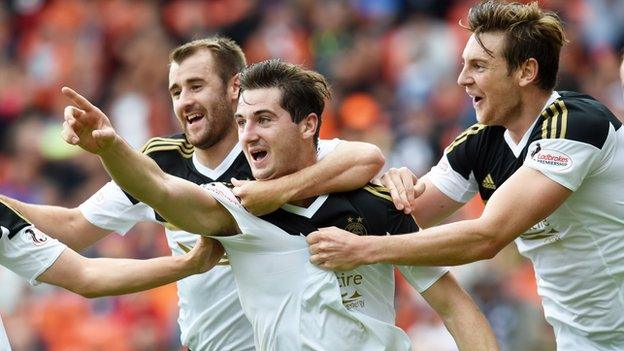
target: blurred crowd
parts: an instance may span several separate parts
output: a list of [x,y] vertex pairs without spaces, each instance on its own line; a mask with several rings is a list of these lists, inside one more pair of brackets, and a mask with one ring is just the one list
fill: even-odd
[[[0,3],[0,193],[28,202],[76,207],[109,179],[97,159],[63,143],[59,134],[65,103],[59,87],[69,85],[105,110],[122,136],[137,148],[152,136],[178,132],[167,89],[168,52],[183,42],[215,34],[228,35],[242,46],[250,63],[276,57],[320,71],[331,81],[334,96],[324,116],[322,137],[369,141],[381,147],[387,158],[387,167],[407,166],[420,175],[425,174],[453,138],[476,120],[470,99],[455,82],[460,68],[460,55],[469,33],[458,24],[475,0],[209,0],[203,1],[181,0],[5,0]],[[0,309],[14,350],[129,350],[180,350],[175,285],[128,296],[88,300],[48,286],[31,287],[2,268],[0,272]],[[619,116],[624,116],[624,102],[618,74],[621,48],[624,44],[624,2],[616,0],[540,0],[542,6],[556,11],[564,20],[570,43],[562,51],[558,90],[576,90],[597,97]],[[489,319],[505,351],[554,350],[553,333],[542,317],[531,265],[518,255],[513,244],[492,260],[453,269],[464,287],[471,293]],[[425,305],[419,296],[399,278],[397,293],[397,323],[413,337],[415,350],[447,351],[457,349],[437,317]],[[84,253],[89,256],[149,258],[169,254],[161,226],[142,223],[124,237],[112,235]],[[475,200],[453,218],[459,219],[478,215],[482,205]]]

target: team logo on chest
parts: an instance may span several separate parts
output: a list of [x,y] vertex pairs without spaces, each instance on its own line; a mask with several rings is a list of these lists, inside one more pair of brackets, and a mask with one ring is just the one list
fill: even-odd
[[363,223],[363,218],[361,217],[348,217],[347,220],[347,224],[345,228],[345,230],[357,235],[367,235],[367,231],[366,228]]

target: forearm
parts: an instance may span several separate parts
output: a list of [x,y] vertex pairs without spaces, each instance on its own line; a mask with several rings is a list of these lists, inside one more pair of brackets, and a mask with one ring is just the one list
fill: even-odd
[[88,222],[84,217],[78,208],[66,208],[58,206],[29,204],[10,198],[0,195],[1,200],[20,213],[31,223],[50,236],[57,239],[73,249],[79,251],[92,245],[100,239],[110,233],[110,230],[104,229],[96,226]]
[[441,222],[465,204],[463,203],[455,201],[438,189],[428,177],[425,177],[421,179],[425,185],[425,191],[419,197],[414,200],[414,204],[412,207],[412,216],[420,228],[428,228],[438,224]]
[[131,148],[122,138],[117,137],[110,147],[100,153],[99,155],[104,166],[115,182],[123,189],[139,200],[154,208],[163,202],[167,200],[167,184],[166,180],[168,176],[163,172],[153,160]]
[[313,165],[277,180],[288,185],[284,187],[286,191],[290,191],[290,201],[300,200],[328,193],[350,191],[364,186],[381,170],[385,162],[384,157],[379,148],[371,144],[356,142],[342,142],[335,150]]
[[364,250],[361,257],[364,264],[379,263],[390,263],[400,265],[445,266],[452,265],[459,265],[493,257],[499,251],[508,243],[501,242],[495,233],[477,220],[466,220],[427,229],[417,233],[389,236],[373,236],[361,237],[365,242],[361,243]]
[[186,277],[195,273],[195,267],[189,264],[187,256],[170,256],[168,257],[161,257],[145,260],[100,258],[84,260],[84,266],[81,283],[78,287],[69,289],[87,297],[95,297],[126,294],[146,290],[173,282]]
[[454,338],[459,350],[482,351],[498,350],[498,348],[495,336],[489,324],[474,302],[470,297],[459,285],[450,273],[447,273],[421,294],[435,311],[439,314],[448,330]]
[[484,316],[473,302],[466,296],[466,301],[452,305],[453,312],[441,316],[446,327],[449,332],[453,337],[460,351],[483,351],[498,350],[498,345],[494,334],[489,324]]

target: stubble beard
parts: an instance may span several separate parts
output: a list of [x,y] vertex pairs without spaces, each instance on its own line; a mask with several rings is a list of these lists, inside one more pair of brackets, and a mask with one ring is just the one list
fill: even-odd
[[234,112],[230,104],[222,100],[207,111],[205,128],[200,133],[196,133],[193,137],[187,133],[188,141],[195,147],[202,149],[207,149],[213,146],[225,138],[231,128],[234,128]]
[[477,112],[477,119],[478,123],[489,126],[505,126],[509,123],[512,122],[522,115],[523,107],[522,103],[519,99],[508,105],[509,107],[501,109],[486,111],[480,115]]

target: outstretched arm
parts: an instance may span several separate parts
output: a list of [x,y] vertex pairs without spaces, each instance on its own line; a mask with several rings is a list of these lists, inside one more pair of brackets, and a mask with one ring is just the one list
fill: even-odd
[[168,221],[179,228],[192,233],[217,235],[235,233],[236,226],[232,216],[218,202],[198,185],[163,172],[153,160],[131,148],[114,130],[105,114],[83,97],[71,89],[66,87],[61,91],[76,105],[65,107],[65,119],[62,136],[68,143],[78,145],[84,149],[99,156],[107,171],[119,186],[136,198],[153,208]]
[[368,143],[341,141],[334,150],[315,164],[280,178],[260,181],[251,181],[231,180],[235,187],[233,191],[241,199],[241,203],[251,212],[257,215],[261,215],[272,212],[284,204],[293,201],[301,200],[327,193],[349,191],[365,186],[381,169],[385,161],[383,155],[377,146]]
[[86,258],[70,249],[65,249],[54,263],[36,279],[40,281],[62,287],[88,298],[112,295],[119,295],[146,290],[173,282],[193,274],[202,273],[214,267],[219,261],[223,254],[223,248],[216,240],[200,236],[195,246],[189,253],[181,256],[169,256],[144,260],[101,258]]
[[67,208],[56,206],[29,204],[1,195],[0,199],[18,211],[30,222],[42,231],[62,242],[74,250],[79,251],[84,249],[90,246],[110,233],[111,231],[91,224],[82,214],[78,208]]
[[446,273],[443,277],[421,294],[432,308],[439,314],[448,330],[453,337],[460,351],[490,351],[499,350],[495,336],[488,322],[469,295],[462,289],[450,273]]
[[481,217],[473,220],[466,220],[426,229],[416,233],[391,236],[358,236],[333,228],[311,233],[307,238],[310,248],[312,262],[326,269],[351,269],[362,264],[391,263],[402,265],[458,265],[493,257],[504,247],[532,226],[552,213],[573,193],[568,189],[552,180],[539,171],[523,166],[500,187],[489,200]]

